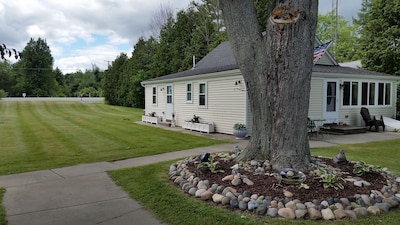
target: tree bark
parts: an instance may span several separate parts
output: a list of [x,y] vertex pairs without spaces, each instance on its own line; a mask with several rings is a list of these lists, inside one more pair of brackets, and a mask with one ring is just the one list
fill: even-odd
[[253,0],[220,0],[220,5],[225,21],[232,50],[245,80],[249,98],[250,109],[253,114],[252,136],[246,149],[240,156],[240,160],[257,159],[269,159],[274,169],[289,167],[299,170],[307,170],[311,157],[309,147],[306,124],[308,113],[310,85],[313,62],[312,61],[313,48],[317,18],[318,1],[288,0],[282,4],[280,0],[269,0],[268,13],[282,12],[274,9],[287,9],[291,12],[298,12],[298,19],[289,23],[278,24],[269,19],[266,25],[265,34],[259,28]]

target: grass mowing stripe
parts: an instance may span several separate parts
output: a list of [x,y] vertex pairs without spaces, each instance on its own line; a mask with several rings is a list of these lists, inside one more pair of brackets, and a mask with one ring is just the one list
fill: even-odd
[[[227,142],[176,132],[169,131],[155,127],[136,124],[134,118],[140,118],[143,111],[139,109],[98,104],[74,102],[4,102],[0,102],[0,118],[7,118],[7,123],[0,123],[0,129],[7,128],[9,132],[0,131],[0,174],[15,173],[54,168],[92,162],[107,161],[150,155],[217,144],[227,143]],[[13,114],[10,118],[4,114]],[[11,135],[17,137],[7,138]]]

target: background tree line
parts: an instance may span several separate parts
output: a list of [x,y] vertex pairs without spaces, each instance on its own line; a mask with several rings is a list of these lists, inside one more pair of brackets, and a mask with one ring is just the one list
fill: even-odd
[[[193,55],[197,62],[220,43],[227,40],[224,23],[218,5],[218,0],[203,0],[199,2],[192,2],[187,9],[179,11],[174,15],[173,10],[167,6],[161,6],[158,12],[154,15],[150,25],[152,30],[149,38],[141,37],[135,45],[131,58],[124,53],[119,54],[106,71],[101,71],[94,65],[92,70],[64,74],[57,68],[53,70],[53,58],[45,40],[40,38],[36,40],[31,39],[20,55],[20,60],[13,64],[4,60],[0,61],[0,95],[19,96],[25,93],[29,96],[65,96],[69,97],[90,96],[104,96],[109,104],[142,108],[144,107],[144,89],[139,83],[144,80],[186,70],[191,68]],[[397,75],[400,75],[400,55],[398,34],[400,33],[400,0],[389,2],[381,0],[363,0],[362,8],[358,15],[351,23],[340,16],[338,17],[337,38],[335,45],[328,50],[335,55],[338,62],[361,60],[363,69]],[[318,16],[317,36],[323,42],[334,40],[336,27],[333,11]],[[260,28],[264,25],[267,18],[266,11],[269,0],[255,0]]]

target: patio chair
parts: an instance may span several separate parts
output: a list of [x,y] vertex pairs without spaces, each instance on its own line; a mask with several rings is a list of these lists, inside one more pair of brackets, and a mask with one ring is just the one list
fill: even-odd
[[360,113],[365,123],[365,126],[369,126],[369,130],[371,130],[372,127],[375,127],[375,131],[377,132],[379,131],[379,127],[382,126],[384,132],[385,128],[385,126],[382,115],[381,115],[379,120],[378,121],[374,115],[372,119],[369,112],[369,111],[366,107],[362,107],[360,111]]

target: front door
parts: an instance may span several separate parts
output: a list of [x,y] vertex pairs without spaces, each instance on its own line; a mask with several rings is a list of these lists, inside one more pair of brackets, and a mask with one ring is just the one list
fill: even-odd
[[323,102],[324,118],[326,123],[337,123],[339,118],[338,112],[339,98],[338,88],[339,82],[335,80],[328,80],[324,82],[324,98]]
[[173,119],[172,116],[174,108],[173,105],[173,86],[172,84],[168,84],[167,86],[166,84],[166,109],[165,116],[167,120],[171,120]]

